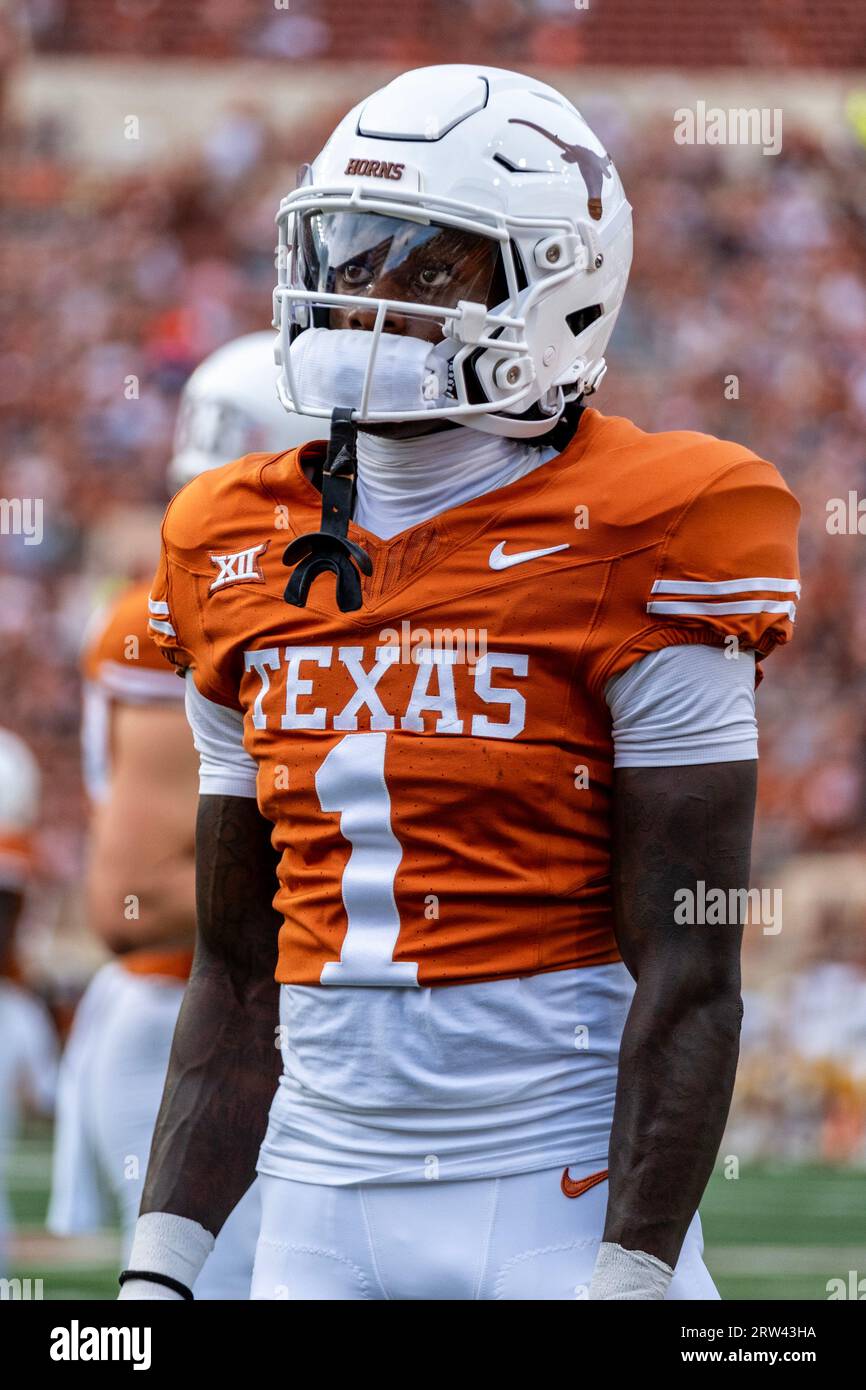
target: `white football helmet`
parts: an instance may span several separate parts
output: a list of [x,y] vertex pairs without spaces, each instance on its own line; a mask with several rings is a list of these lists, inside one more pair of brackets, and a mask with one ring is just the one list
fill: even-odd
[[6,728],[0,728],[0,831],[11,831],[22,832],[32,829],[37,822],[40,796],[40,776],[37,762],[29,747],[15,734]]
[[[273,297],[280,398],[286,408],[327,419],[332,405],[352,406],[356,423],[443,418],[515,438],[542,435],[555,425],[568,401],[595,390],[605,372],[604,352],[624,296],[632,255],[631,211],[613,163],[576,109],[556,89],[522,74],[471,65],[448,65],[408,71],[355,107],[342,121],[295,191],[283,198],[279,212],[278,283]],[[315,329],[364,329],[368,343],[353,399],[323,400],[315,388],[329,340]],[[417,374],[411,391],[402,379],[389,405],[387,389],[402,371]],[[406,336],[428,340],[428,348],[410,347]],[[359,343],[341,332],[340,348]]]
[[286,450],[321,436],[322,432],[314,419],[293,413],[287,415],[277,395],[272,333],[264,331],[240,337],[213,352],[193,371],[182,392],[175,432],[173,453],[168,472],[172,492],[203,472],[253,452],[274,452]]

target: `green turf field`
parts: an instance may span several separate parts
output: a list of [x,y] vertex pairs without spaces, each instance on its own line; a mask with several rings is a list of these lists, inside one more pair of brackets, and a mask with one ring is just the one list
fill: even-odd
[[866,1277],[866,1172],[815,1166],[762,1166],[751,1169],[744,1162],[737,1180],[725,1180],[718,1172],[710,1182],[701,1210],[705,1234],[707,1263],[724,1299],[825,1300],[829,1279],[848,1279],[849,1271],[856,1270],[860,1279]]
[[[826,1300],[828,1279],[847,1278],[851,1270],[866,1279],[866,1173],[820,1167],[749,1167],[743,1164],[737,1181],[714,1175],[702,1206],[708,1265],[724,1299]],[[50,1176],[50,1144],[48,1130],[30,1130],[15,1150],[9,1172],[11,1202],[17,1226],[12,1255],[12,1276],[42,1278],[44,1298],[114,1298],[117,1238],[110,1233],[66,1242],[46,1237],[42,1228]]]

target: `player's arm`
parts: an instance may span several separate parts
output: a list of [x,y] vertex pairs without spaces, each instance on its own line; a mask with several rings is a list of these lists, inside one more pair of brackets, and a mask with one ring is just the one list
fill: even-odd
[[[624,960],[637,985],[622,1039],[619,1076],[610,1146],[609,1200],[603,1242],[651,1257],[672,1269],[707,1182],[719,1148],[729,1108],[737,1063],[741,1014],[740,983],[741,925],[737,920],[723,926],[675,924],[674,916],[684,888],[697,892],[699,883],[724,890],[748,888],[757,763],[753,760],[686,766],[620,768],[614,775],[614,866],[616,934]],[[647,1263],[647,1291],[634,1297],[662,1297],[669,1276]],[[607,1257],[613,1269],[622,1258],[612,1249]],[[658,1274],[658,1293],[648,1292]]]
[[[608,1222],[590,1289],[590,1298],[662,1299],[715,1159],[729,1107],[739,1049],[741,925],[736,911],[748,888],[757,763],[756,664],[791,638],[799,589],[797,557],[798,504],[771,464],[696,436],[687,440],[688,478],[705,477],[703,487],[668,504],[661,482],[653,527],[664,532],[659,551],[629,552],[616,567],[607,601],[613,644],[600,623],[587,651],[600,651],[614,752],[612,833],[615,928],[622,956],[637,983],[623,1037],[610,1148]],[[688,893],[700,897],[701,888],[722,890],[726,925],[686,924]]]
[[622,957],[637,985],[621,1041],[617,1090],[609,1148],[609,1194],[605,1230],[589,1293],[591,1299],[662,1299],[713,1165],[728,1112],[736,1068],[741,1013],[739,964],[742,927],[735,911],[723,925],[702,924],[686,905],[703,899],[701,889],[741,890],[748,890],[757,761],[754,653],[745,651],[730,660],[722,649],[697,644],[663,648],[634,664],[607,687],[614,746],[612,833],[614,926]]
[[89,923],[109,948],[120,953],[136,947],[188,943],[192,938],[195,920],[195,868],[194,833],[198,761],[181,702],[169,705],[116,704],[112,729],[112,774],[107,798],[94,808],[87,876]]
[[162,1103],[155,1130],[141,1209],[129,1265],[131,1271],[150,1276],[125,1282],[121,1297],[159,1297],[192,1285],[221,1227],[254,1178],[256,1161],[279,1072],[280,1054],[277,1047],[278,987],[274,979],[280,918],[272,906],[277,861],[266,822],[252,797],[206,794],[200,798],[197,822],[197,939],[193,967],[176,1028]]

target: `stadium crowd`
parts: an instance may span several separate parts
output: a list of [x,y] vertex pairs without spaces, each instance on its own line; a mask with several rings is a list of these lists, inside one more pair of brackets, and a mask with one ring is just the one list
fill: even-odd
[[728,0],[723,15],[703,0],[667,0],[666,4],[648,5],[642,0],[458,0],[368,0],[362,7],[349,0],[238,0],[140,0],[26,0],[18,21],[35,47],[44,52],[155,55],[231,61],[266,57],[302,63],[312,60],[386,62],[402,68],[440,62],[446,53],[450,62],[476,61],[483,52],[486,61],[521,70],[581,64],[678,67],[682,68],[795,66],[834,69],[862,66],[866,35],[866,12],[858,0],[837,0],[819,7],[806,0]]
[[[0,496],[44,498],[44,540],[33,546],[14,536],[0,536],[0,717],[36,751],[45,774],[39,911],[61,934],[75,914],[87,823],[78,760],[78,651],[99,588],[146,564],[126,529],[165,504],[165,472],[179,387],[199,360],[227,339],[268,325],[273,274],[273,211],[316,144],[316,130],[279,131],[253,104],[227,109],[192,161],[98,176],[69,157],[67,126],[45,123],[3,133],[6,210],[0,238],[5,284],[0,340]],[[861,850],[866,826],[866,540],[859,534],[834,534],[827,524],[830,499],[866,496],[866,264],[866,153],[855,135],[827,147],[786,127],[781,153],[676,145],[670,121],[636,130],[611,109],[586,110],[615,156],[636,213],[636,262],[598,406],[652,429],[687,427],[742,441],[777,463],[803,504],[802,563],[806,579],[795,642],[769,662],[758,702],[762,717],[760,810],[754,881],[777,884],[798,856],[845,855]],[[823,1156],[866,1159],[866,1076],[861,1059],[866,1047],[866,937],[862,913],[842,930],[823,917],[773,990],[755,993],[745,1040],[742,1129],[762,1153],[814,1112]],[[794,1115],[781,1124],[766,1101],[785,1108],[792,1075],[800,1078]],[[817,972],[831,968],[848,1002],[843,1027],[826,974],[816,986]],[[801,1023],[811,1000],[826,1022],[803,1043]],[[64,987],[37,959],[33,975],[54,992]]]

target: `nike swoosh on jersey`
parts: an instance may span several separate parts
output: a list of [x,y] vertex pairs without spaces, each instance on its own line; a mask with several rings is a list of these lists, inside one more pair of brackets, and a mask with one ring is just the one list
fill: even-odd
[[552,547],[520,552],[510,555],[504,555],[505,542],[500,542],[491,552],[489,559],[490,569],[501,570],[523,563],[569,548],[568,542]]
[[608,1170],[606,1169],[577,1180],[570,1179],[568,1167],[563,1170],[561,1185],[564,1195],[570,1198],[577,1198],[587,1191],[604,1181],[608,1179]]

